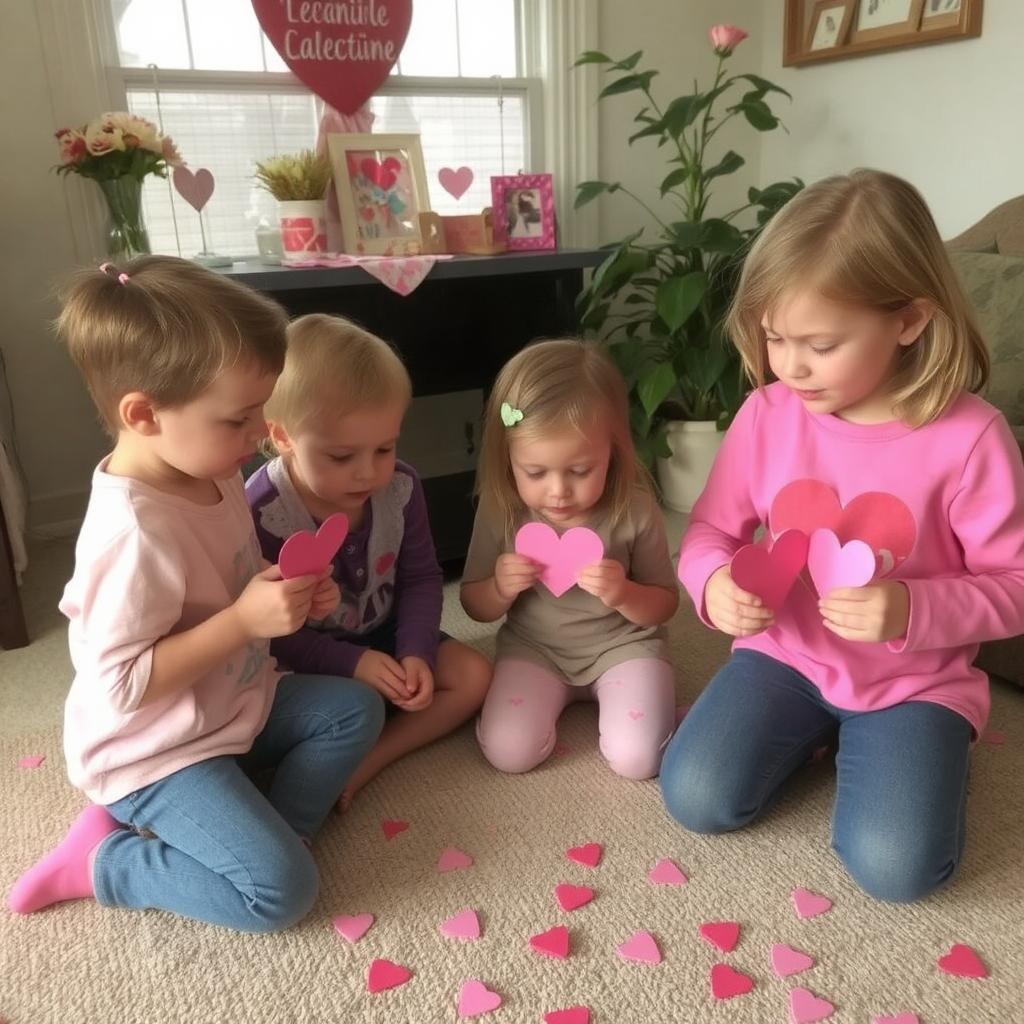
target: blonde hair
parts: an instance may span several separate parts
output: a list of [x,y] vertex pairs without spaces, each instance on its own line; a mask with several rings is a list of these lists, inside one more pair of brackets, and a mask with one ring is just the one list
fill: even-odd
[[[584,435],[596,419],[610,428],[611,456],[604,494],[599,504],[610,509],[614,524],[626,517],[636,486],[651,489],[648,475],[637,459],[630,430],[627,389],[620,373],[603,349],[577,340],[552,340],[535,343],[518,352],[498,373],[485,410],[482,445],[477,474],[476,494],[486,501],[493,501],[508,534],[514,530],[526,507],[518,493],[511,466],[510,445],[513,436],[530,441],[570,428]],[[522,419],[509,428],[502,419],[501,408],[505,403],[522,413]]]
[[108,433],[115,439],[121,426],[117,407],[123,396],[136,390],[145,393],[160,407],[179,407],[202,394],[224,370],[249,361],[275,374],[281,371],[285,353],[286,312],[276,302],[190,261],[164,256],[142,256],[120,267],[110,264],[76,273],[60,292],[61,311],[55,326],[84,380]]
[[344,415],[356,409],[397,402],[405,409],[410,402],[412,390],[409,375],[400,358],[386,342],[345,318],[323,314],[308,314],[293,321],[287,328],[287,351],[283,370],[264,409],[267,420],[280,425],[290,434],[298,434],[306,424],[328,412],[334,415]]
[[768,223],[747,256],[727,321],[727,330],[739,350],[748,376],[757,387],[765,383],[767,371],[766,340],[761,320],[794,285],[814,288],[827,298],[884,312],[897,312],[916,300],[924,300],[933,311],[930,321],[914,344],[901,348],[892,384],[895,415],[915,428],[936,419],[963,390],[980,391],[989,379],[989,354],[926,203],[918,191],[903,179],[878,170],[858,169],[848,175],[829,177],[801,191]]

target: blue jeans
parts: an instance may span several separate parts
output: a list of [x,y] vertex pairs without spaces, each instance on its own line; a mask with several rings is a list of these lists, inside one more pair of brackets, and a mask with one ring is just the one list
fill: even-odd
[[951,878],[959,865],[965,841],[965,809],[972,728],[964,717],[938,704],[916,701],[873,712],[845,711],[826,702],[816,687],[798,672],[765,655],[740,649],[716,675],[693,706],[667,748],[661,768],[661,787],[667,811],[686,829],[704,834],[739,829],[770,807],[786,779],[838,733],[837,784],[831,844],[856,882],[873,898],[905,903],[925,896]]
[[[311,909],[318,891],[317,870],[305,840],[311,838],[320,828],[351,774],[379,737],[384,721],[383,701],[377,693],[350,679],[292,674],[281,678],[267,723],[246,755],[214,757],[188,766],[109,805],[106,809],[121,823],[156,834],[148,839],[129,829],[112,833],[99,848],[94,865],[94,892],[101,905],[140,909],[156,908],[245,932],[271,932],[297,923]],[[265,796],[251,778],[273,773]]]

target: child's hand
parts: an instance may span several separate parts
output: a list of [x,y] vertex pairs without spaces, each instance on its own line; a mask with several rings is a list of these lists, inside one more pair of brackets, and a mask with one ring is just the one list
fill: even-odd
[[397,704],[410,698],[414,694],[407,685],[405,669],[395,659],[380,651],[369,649],[359,658],[353,677],[378,691],[387,699]]
[[332,569],[328,567],[322,571],[317,585],[314,591],[309,616],[313,620],[319,620],[323,619],[332,613],[340,602],[340,590],[331,575]]
[[774,622],[774,613],[764,606],[760,598],[741,589],[733,580],[728,566],[721,566],[709,579],[705,587],[704,600],[707,616],[718,629],[727,634],[736,637],[750,636],[769,628]]
[[532,586],[540,574],[542,567],[526,556],[515,553],[504,553],[497,559],[494,576],[495,588],[500,598],[511,603],[518,595]]
[[625,570],[621,563],[612,559],[605,559],[578,572],[577,584],[585,591],[596,597],[609,608],[615,609],[624,602],[628,583]]
[[233,606],[242,629],[249,639],[266,639],[289,635],[301,627],[309,615],[318,578],[310,575],[283,580],[278,566],[270,566],[251,579]]
[[403,710],[412,712],[423,710],[431,705],[434,693],[434,680],[432,671],[426,661],[417,656],[408,656],[401,659],[401,664],[405,672],[406,684],[412,695],[409,699],[395,702],[397,706]]
[[905,636],[909,624],[910,608],[909,589],[899,581],[885,581],[861,587],[836,589],[818,602],[824,626],[837,635],[847,640],[865,642],[885,642]]

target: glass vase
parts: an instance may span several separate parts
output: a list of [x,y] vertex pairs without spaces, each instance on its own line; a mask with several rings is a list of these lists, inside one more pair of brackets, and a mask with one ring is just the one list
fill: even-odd
[[151,253],[149,239],[143,222],[141,200],[142,182],[130,174],[115,178],[97,181],[108,206],[110,225],[106,238],[106,252],[114,261],[123,262],[138,256]]

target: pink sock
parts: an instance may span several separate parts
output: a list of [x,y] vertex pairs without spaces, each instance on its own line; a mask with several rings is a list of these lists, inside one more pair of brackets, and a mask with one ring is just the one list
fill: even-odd
[[29,914],[56,902],[94,896],[92,873],[93,854],[101,841],[112,832],[122,827],[101,805],[90,805],[76,818],[62,842],[51,852],[19,878],[12,889],[8,899],[9,909],[20,914]]

